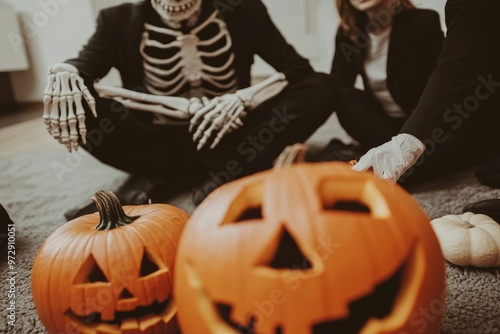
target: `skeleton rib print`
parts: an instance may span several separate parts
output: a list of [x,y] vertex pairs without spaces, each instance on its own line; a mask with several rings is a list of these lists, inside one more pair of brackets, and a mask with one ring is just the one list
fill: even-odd
[[237,88],[237,82],[234,67],[234,56],[231,38],[224,21],[218,18],[216,11],[203,22],[194,28],[188,33],[156,26],[146,22],[140,48],[145,74],[146,87],[149,93],[157,95],[170,96],[197,97],[205,96],[209,98],[234,92]]

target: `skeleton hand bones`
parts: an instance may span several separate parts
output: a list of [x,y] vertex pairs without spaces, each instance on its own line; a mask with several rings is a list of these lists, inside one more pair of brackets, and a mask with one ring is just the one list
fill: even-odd
[[[190,119],[190,133],[197,127],[193,138],[195,142],[199,139],[197,150],[202,149],[215,131],[219,131],[210,148],[216,147],[223,137],[243,125],[243,120],[247,113],[244,108],[252,109],[281,92],[288,84],[285,77],[282,73],[277,73],[258,84],[238,91],[233,94],[228,94],[209,100],[205,98],[200,99],[196,98],[187,99],[179,97],[159,96],[141,93],[125,89],[101,85],[94,85],[100,97],[113,99],[132,109],[162,114],[184,122]],[[65,144],[69,151],[78,148],[78,133],[76,129],[77,117],[82,141],[86,143],[85,113],[81,103],[82,94],[96,117],[95,101],[74,66],[67,64],[56,64],[50,68],[48,83],[44,96],[44,113],[43,117],[48,130],[56,139]],[[73,107],[73,102],[76,107],[76,118]],[[70,132],[68,137],[68,122],[70,127]]]
[[255,108],[266,101],[280,93],[288,84],[284,73],[276,73],[265,80],[255,85],[237,91],[233,94],[228,94],[212,99],[205,107],[198,110],[191,119],[189,131],[193,132],[194,128],[197,128],[193,136],[193,142],[198,141],[197,149],[201,150],[207,143],[214,131],[218,132],[210,148],[211,149],[217,146],[224,136],[230,133],[235,129],[243,125],[243,120],[247,115],[247,111]]
[[212,149],[216,146],[226,134],[230,133],[235,129],[243,125],[242,119],[247,115],[243,101],[235,94],[227,94],[220,97],[216,97],[208,102],[205,98],[206,105],[196,112],[191,120],[189,131],[191,132],[198,126],[193,136],[193,142],[198,141],[197,149],[201,150],[207,143],[214,131],[218,131],[217,135],[209,149]]
[[85,112],[82,105],[82,96],[84,97],[91,110],[95,117],[97,117],[94,98],[90,93],[83,80],[78,74],[78,69],[71,64],[60,63],[50,67],[43,99],[44,106],[43,117],[44,122],[48,131],[54,138],[67,147],[68,151],[77,150],[79,146],[78,142],[79,134],[82,138],[83,143],[86,143]]
[[[93,85],[101,98],[113,99],[128,108],[132,109],[160,114],[169,118],[167,123],[173,125],[181,125],[189,123],[190,119],[201,110],[213,110],[217,105],[216,101],[211,101],[207,98],[200,99],[195,97],[188,99],[182,97],[153,95],[116,87],[108,86],[97,83]],[[237,128],[240,123],[236,122],[228,131],[230,132]]]

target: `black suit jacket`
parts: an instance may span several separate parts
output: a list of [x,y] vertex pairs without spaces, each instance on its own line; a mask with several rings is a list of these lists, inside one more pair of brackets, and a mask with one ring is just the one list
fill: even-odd
[[[416,106],[428,80],[441,49],[444,38],[440,22],[439,14],[435,11],[419,9],[401,9],[394,15],[389,48],[387,66],[387,87],[393,98],[406,112],[410,113]],[[337,92],[340,87],[353,87],[357,76],[361,75],[363,79],[365,90],[371,92],[365,71],[365,63],[368,46],[367,36],[362,36],[356,41],[352,41],[339,26],[335,42],[335,53],[331,70],[331,76]],[[362,26],[361,31],[365,32]]]
[[500,152],[500,42],[500,0],[448,0],[446,7],[447,36],[436,67],[418,105],[402,129],[401,133],[409,133],[426,142],[429,140],[438,143],[443,140],[444,134],[451,130],[458,134],[486,140],[482,144]]
[[[278,71],[284,73],[289,81],[294,81],[306,74],[314,71],[307,60],[299,55],[292,46],[288,44],[271,19],[263,3],[259,0],[242,0],[236,6],[232,0],[220,0],[218,1],[203,1],[200,20],[209,16],[215,9],[219,9],[221,17],[226,23],[232,39],[235,58],[235,66],[239,89],[250,85],[250,72],[254,59],[254,55],[258,55]],[[87,79],[95,80],[104,77],[112,67],[116,67],[120,72],[124,87],[130,89],[143,89],[144,72],[139,47],[146,15],[151,15],[152,11],[150,0],[145,0],[138,3],[122,5],[102,10],[98,16],[96,30],[77,58],[65,61],[77,67],[82,75]]]

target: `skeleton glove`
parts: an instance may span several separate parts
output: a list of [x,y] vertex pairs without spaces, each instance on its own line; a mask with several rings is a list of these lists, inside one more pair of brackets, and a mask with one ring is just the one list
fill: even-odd
[[220,97],[217,97],[209,101],[205,98],[205,106],[194,113],[190,123],[189,131],[192,132],[194,131],[193,140],[197,145],[197,149],[200,150],[207,144],[214,133],[217,133],[210,147],[211,150],[219,144],[223,137],[235,130],[243,125],[243,120],[246,116],[245,107],[244,102],[235,94],[227,94]]
[[286,77],[283,73],[275,73],[270,77],[255,85],[239,90],[233,94],[227,94],[220,97],[216,97],[203,107],[194,113],[190,123],[190,133],[196,128],[193,138],[194,143],[198,142],[197,149],[199,150],[205,146],[215,131],[217,134],[210,148],[212,149],[219,144],[223,137],[243,125],[243,120],[246,116],[248,110],[253,110],[261,104],[280,93],[288,84]]
[[54,138],[67,147],[68,151],[77,150],[79,146],[78,143],[79,136],[81,136],[83,143],[86,144],[86,139],[85,112],[82,105],[82,96],[86,101],[95,117],[97,117],[95,100],[84,83],[84,81],[79,75],[78,69],[70,64],[61,63],[53,65],[49,69],[49,75],[47,81],[47,86],[44,92],[43,102],[44,104],[43,119],[48,131]]

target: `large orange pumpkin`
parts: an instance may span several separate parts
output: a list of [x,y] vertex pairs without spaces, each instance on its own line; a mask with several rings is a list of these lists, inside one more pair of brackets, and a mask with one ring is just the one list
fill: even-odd
[[179,245],[175,281],[175,294],[179,309],[179,319],[182,330],[188,334],[221,333],[303,334],[332,333],[437,333],[443,310],[445,282],[444,262],[438,242],[425,214],[409,195],[397,185],[376,178],[373,174],[353,172],[348,164],[338,162],[313,164],[300,163],[290,167],[286,157],[280,160],[281,168],[260,173],[223,186],[207,198],[195,212],[187,224]]
[[81,217],[67,223],[58,229],[44,242],[35,259],[32,274],[32,295],[40,319],[50,333],[177,333],[177,326],[175,317],[177,308],[172,297],[174,260],[180,234],[189,215],[178,208],[161,204],[122,207],[116,197],[111,192],[99,191],[92,197],[100,212]]

